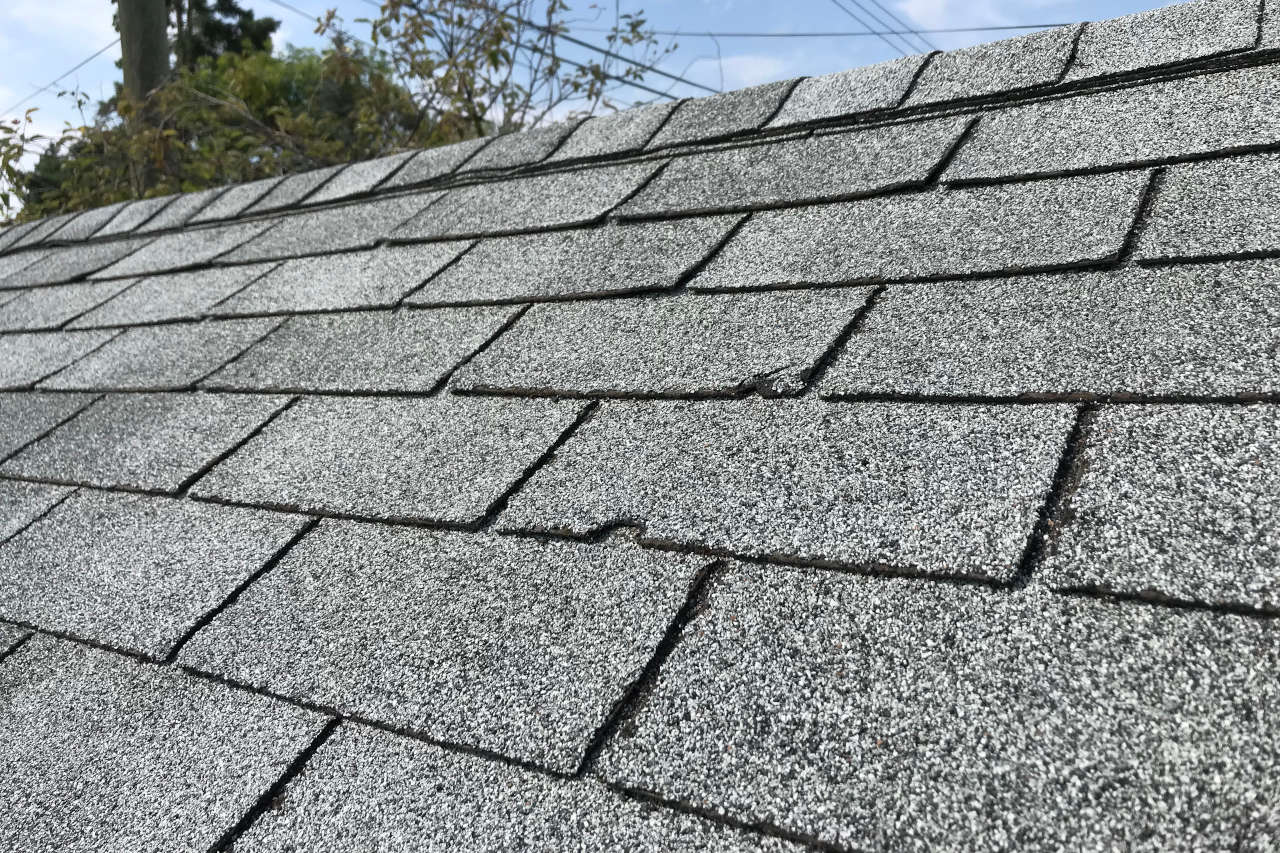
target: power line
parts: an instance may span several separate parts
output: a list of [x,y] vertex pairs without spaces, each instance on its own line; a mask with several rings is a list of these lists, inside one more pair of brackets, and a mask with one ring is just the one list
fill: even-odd
[[[881,32],[892,29],[892,25],[879,16],[865,5],[861,0],[847,0],[851,3],[862,13],[871,18],[874,23],[878,26]],[[917,45],[912,43],[905,35],[899,34],[895,37],[902,42],[906,47],[908,52],[913,53],[919,52]]]
[[905,56],[907,53],[901,47],[889,40],[885,34],[874,31],[874,29],[852,11],[840,3],[839,0],[831,0],[832,4],[844,12],[859,24],[871,32],[876,32],[880,39],[896,51]]
[[68,70],[45,86],[38,88],[27,96],[8,108],[0,112],[0,116],[7,115],[20,108],[38,95],[51,89],[68,76],[77,71],[119,43],[120,39],[116,38],[111,42]]
[[[651,30],[656,35],[709,37],[714,38],[816,38],[839,37],[863,37],[904,34],[934,34],[1042,29],[1049,29],[1069,25],[1060,23],[944,28],[909,30],[892,30],[878,31],[870,30],[848,31],[786,32],[727,32],[680,30]],[[607,28],[577,27],[578,31],[611,32]]]
[[914,35],[919,42],[925,45],[926,49],[931,50],[938,50],[937,46],[921,35],[919,31],[911,28],[907,22],[903,20],[890,9],[886,7],[878,0],[870,0],[874,5],[881,10],[892,20],[898,25],[906,29]]

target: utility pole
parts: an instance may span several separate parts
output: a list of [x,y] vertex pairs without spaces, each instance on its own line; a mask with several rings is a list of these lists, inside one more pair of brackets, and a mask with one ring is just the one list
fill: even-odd
[[167,28],[167,12],[165,0],[118,0],[118,20],[121,39],[122,60],[125,92],[136,103],[143,103],[147,94],[163,83],[169,71]]

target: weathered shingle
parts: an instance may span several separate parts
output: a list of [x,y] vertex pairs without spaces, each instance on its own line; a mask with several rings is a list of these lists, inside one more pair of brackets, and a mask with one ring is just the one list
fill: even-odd
[[145,238],[78,245],[53,250],[40,259],[7,277],[0,286],[7,288],[55,284],[70,281],[96,272],[124,258],[148,243]]
[[1,465],[0,474],[44,480],[174,493],[250,434],[287,402],[282,397],[255,395],[163,394],[127,394],[104,397],[75,418]]
[[131,202],[122,207],[116,215],[104,226],[94,233],[94,237],[102,237],[132,232],[149,221],[178,198],[175,194],[161,197],[144,199]]
[[618,522],[639,524],[648,539],[707,547],[736,554],[777,557],[895,571],[1005,579],[1013,575],[1063,448],[1072,414],[1067,406],[990,407],[868,403],[831,405],[812,401],[740,401],[724,402],[606,402],[524,487],[499,519],[499,529],[588,533]]
[[5,252],[16,249],[17,244],[34,229],[42,224],[43,220],[32,220],[27,222],[12,225],[0,233],[0,252]]
[[1102,590],[1152,598],[1256,607],[1280,612],[1280,499],[1280,405],[1250,406],[1127,406],[1102,409],[1089,424],[1075,488],[1066,496],[1060,527],[1042,572],[1045,582],[1057,588]]
[[678,297],[536,305],[481,355],[461,370],[453,386],[463,389],[547,394],[568,393],[591,395],[734,395],[758,387],[770,394],[801,391],[810,372],[867,299],[868,287],[837,292],[767,293],[732,295],[691,294]]
[[949,180],[989,179],[1021,175],[1047,174],[1128,164],[1140,164],[1280,142],[1280,112],[1270,108],[1280,97],[1280,66],[1270,65],[1154,83],[1007,108],[985,115],[944,176]]
[[10,850],[92,853],[107,850],[160,853],[211,848],[230,830],[318,734],[324,722],[319,715],[109,653],[37,636],[12,655],[0,669],[0,750],[9,765],[23,771],[0,774],[0,830]]
[[265,564],[303,527],[303,517],[194,502],[81,489],[0,548],[0,617],[156,658],[163,659],[198,621]]
[[1277,623],[1025,593],[769,567],[743,568],[711,588],[707,611],[689,626],[636,719],[603,755],[598,772],[610,780],[752,823],[765,822],[853,849],[954,850],[1152,849],[1269,849],[1280,841],[1273,805],[1280,796],[1280,719],[1257,711],[1279,701]]
[[725,216],[656,223],[644,223],[495,238],[480,241],[454,264],[448,266],[407,299],[408,304],[437,305],[567,298],[586,295],[628,293],[668,289],[678,284],[720,244],[742,217]]
[[38,249],[0,256],[0,289],[10,287],[8,279],[15,276],[26,268],[46,257],[53,250],[47,249]]
[[425,521],[471,525],[539,458],[574,421],[582,407],[568,402],[441,397],[426,399],[308,397],[285,413],[199,483],[192,492],[201,496],[285,508],[375,518]]
[[1280,275],[1280,261],[1259,261],[1151,269],[1132,267],[1111,271],[989,281],[928,283],[890,287],[825,376],[823,394],[873,393],[1008,397],[1043,394],[1138,395],[1221,395],[1280,392],[1280,302],[1274,298]]
[[951,51],[934,55],[921,74],[905,105],[911,106],[981,96],[1051,84],[1058,81],[1067,69],[1074,43],[1080,31],[1080,25],[1071,25],[996,42]]
[[51,235],[52,239],[61,242],[75,242],[89,239],[117,214],[128,202],[119,202],[105,206],[86,210],[65,224]]
[[98,273],[96,278],[113,278],[151,274],[203,265],[229,252],[268,229],[271,222],[257,221],[209,227],[193,231],[184,231],[161,236],[129,256]]
[[585,169],[468,186],[449,190],[440,201],[400,227],[392,236],[398,240],[415,240],[544,229],[588,224],[600,219],[642,185],[661,165],[651,162]]
[[69,418],[93,400],[92,394],[56,394],[20,392],[16,393],[0,393],[0,460],[7,457]]
[[279,318],[255,318],[149,326],[128,329],[98,350],[41,383],[40,388],[82,390],[177,390],[192,387],[242,353],[280,324]]
[[259,199],[243,211],[244,215],[254,215],[282,210],[295,207],[327,181],[343,169],[346,165],[336,165],[290,175],[275,185]]
[[179,320],[199,319],[211,312],[214,307],[235,294],[275,267],[272,263],[210,268],[191,272],[164,274],[137,279],[121,293],[69,324],[69,328],[128,325]]
[[1148,260],[1280,252],[1280,154],[1264,154],[1170,167],[1153,202],[1135,253],[1138,258]]
[[133,281],[126,279],[102,282],[82,283],[29,289],[0,306],[0,331],[26,330],[31,331],[55,329],[91,310],[114,296],[130,285]]
[[233,186],[189,220],[188,224],[198,224],[237,217],[281,182],[283,179],[279,177],[271,177]]
[[573,134],[550,156],[548,162],[567,161],[622,154],[640,150],[645,146],[671,114],[679,102],[672,101],[652,104],[637,108],[628,109],[611,115],[593,116],[577,127]]
[[831,119],[894,107],[903,99],[928,55],[914,55],[867,66],[802,80],[795,88],[769,125],[774,128],[814,121]]
[[79,212],[69,212],[33,221],[30,228],[23,229],[20,233],[15,234],[15,239],[9,244],[11,248],[29,247],[49,241],[55,233],[79,217]]
[[792,79],[726,92],[706,97],[683,101],[646,147],[651,149],[737,135],[761,127],[773,117],[798,81]]
[[288,260],[210,311],[215,314],[230,315],[282,313],[394,306],[453,260],[470,245],[467,241],[383,247],[375,250]]
[[102,330],[89,331],[0,335],[0,390],[12,390],[29,386],[65,367],[112,338],[115,332]]
[[930,121],[809,137],[785,142],[718,150],[673,159],[667,168],[618,211],[620,218],[654,217],[790,204],[862,196],[924,183],[954,145],[970,120],[964,116]]
[[756,213],[691,284],[694,288],[731,289],[768,285],[904,279],[1069,266],[1117,258],[1132,224],[1148,176],[1137,172],[881,197],[840,204]]
[[504,326],[515,315],[515,308],[461,308],[418,311],[368,312],[292,317],[260,343],[205,381],[205,387],[253,390],[327,392],[428,392]]
[[546,159],[580,124],[581,120],[563,121],[525,131],[506,133],[498,136],[461,166],[460,171],[466,172],[473,171],[508,169],[538,163]]
[[415,152],[404,152],[375,159],[351,163],[344,169],[336,174],[313,194],[305,199],[305,205],[317,204],[337,201],[366,193],[372,190],[413,156]]
[[486,749],[566,773],[575,772],[594,734],[655,651],[667,627],[685,601],[697,569],[707,560],[645,551],[635,547],[558,543],[327,521],[185,648],[182,663],[248,684],[455,743]]
[[492,137],[483,137],[449,145],[420,151],[402,168],[387,181],[382,189],[391,189],[422,184],[440,178],[453,172],[492,140]]
[[302,849],[317,853],[348,853],[388,848],[429,838],[433,848],[497,853],[514,849],[552,853],[558,851],[625,850],[641,853],[799,850],[796,846],[734,830],[676,811],[655,809],[614,793],[594,782],[569,783],[355,724],[344,724],[310,761],[305,772],[286,791],[280,805],[263,816],[235,846],[244,853],[281,853]]
[[[49,485],[8,480],[0,480],[0,543],[5,542],[44,514],[74,491],[74,487]],[[0,637],[0,656],[6,651],[2,635]],[[0,564],[5,558],[6,551],[0,548]],[[0,597],[4,594],[0,589]]]
[[179,196],[162,210],[143,225],[136,229],[136,233],[149,233],[183,226],[198,213],[227,191],[227,187],[217,187],[197,192],[184,194]]

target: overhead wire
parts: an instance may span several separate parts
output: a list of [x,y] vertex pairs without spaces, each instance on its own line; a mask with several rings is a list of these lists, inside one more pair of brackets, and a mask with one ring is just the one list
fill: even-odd
[[881,10],[893,21],[899,26],[904,28],[909,32],[915,36],[917,41],[924,45],[926,50],[938,50],[937,46],[927,39],[923,37],[919,31],[911,28],[909,24],[880,2],[880,0],[870,0],[875,6]]
[[[869,31],[875,32],[873,27],[844,5],[838,0],[830,0],[831,3],[850,17],[857,23],[865,28]],[[889,39],[885,34],[876,32],[883,42],[897,52],[904,56],[908,55],[908,51],[905,50],[900,46]]]
[[[871,30],[849,31],[775,32],[753,32],[739,31],[729,32],[690,30],[651,30],[656,35],[709,37],[714,38],[814,38],[843,37],[866,37],[901,34],[935,34],[1043,29],[1049,29],[1068,25],[1059,23],[1010,25],[879,31]],[[608,33],[609,29],[580,26],[577,30]]]
[[[870,18],[881,32],[893,28],[890,24],[866,6],[862,0],[841,0],[842,3],[847,2],[852,4],[863,14]],[[894,37],[905,45],[907,53],[919,53],[919,48],[904,34],[899,34]]]
[[64,79],[80,69],[119,43],[121,39],[117,38],[89,56],[44,86],[38,88],[21,100],[1,112],[0,116],[6,116],[21,107],[40,94],[53,88]]

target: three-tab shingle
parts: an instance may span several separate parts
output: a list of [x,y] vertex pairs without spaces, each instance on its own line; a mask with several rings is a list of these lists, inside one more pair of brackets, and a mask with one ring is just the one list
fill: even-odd
[[205,269],[182,273],[161,274],[133,280],[127,288],[111,299],[69,324],[69,328],[80,328],[140,324],[180,320],[199,319],[211,313],[213,308],[243,289],[275,267],[274,263],[265,263]]
[[73,284],[29,289],[0,306],[0,331],[36,331],[58,328],[112,298],[133,282],[127,280]]
[[0,624],[0,659],[2,659],[10,653],[22,642],[28,639],[31,635],[29,631],[16,626]]
[[547,158],[581,124],[579,119],[547,125],[522,132],[510,132],[498,136],[461,166],[463,172],[506,169],[539,163]]
[[641,526],[646,540],[700,546],[735,554],[904,572],[1006,579],[1013,576],[1065,444],[1073,412],[1066,406],[1012,407],[742,400],[727,402],[606,402],[517,494],[499,520],[499,529],[584,534],[622,522]]
[[548,162],[568,161],[628,153],[642,149],[667,120],[679,102],[674,101],[647,105],[608,115],[592,117],[577,127],[571,136],[548,158]]
[[773,117],[799,80],[784,80],[682,102],[650,142],[647,148],[652,149],[732,136],[760,128]]
[[149,221],[179,197],[175,195],[170,195],[131,202],[120,209],[118,213],[104,226],[95,232],[94,237],[102,237],[132,232]]
[[126,257],[147,243],[147,239],[127,239],[109,242],[74,246],[53,250],[42,258],[5,278],[2,287],[19,287],[54,284],[70,281],[98,271]]
[[65,224],[51,235],[53,240],[63,242],[75,242],[89,239],[117,214],[128,202],[118,202],[106,206],[92,209],[85,211]]
[[265,221],[256,221],[204,228],[191,232],[178,232],[161,236],[129,256],[96,274],[96,278],[114,278],[152,274],[203,265],[229,252],[269,228],[272,223]]
[[0,335],[0,391],[20,389],[31,386],[89,353],[112,338],[116,332],[99,330],[94,331]]
[[492,137],[483,137],[445,146],[419,151],[410,159],[408,163],[388,179],[383,188],[388,189],[419,185],[445,176],[453,172],[484,147],[492,141]]
[[856,288],[840,292],[768,293],[733,295],[690,294],[681,297],[539,305],[527,312],[510,331],[463,369],[453,384],[460,389],[546,394],[693,396],[742,394],[753,387],[774,395],[801,391],[810,373],[865,302],[870,289]]
[[53,250],[43,249],[35,250],[0,256],[0,289],[9,288],[8,279],[15,276],[23,270],[47,256]]
[[326,521],[184,649],[182,663],[247,684],[451,742],[489,750],[566,773],[575,772],[593,736],[652,655],[706,560],[621,546],[557,543]]
[[1066,71],[1081,26],[1074,25],[1047,30],[1029,35],[952,51],[935,55],[921,73],[906,103],[910,106],[988,95],[1056,83]]
[[7,457],[74,415],[93,400],[93,396],[85,394],[51,394],[26,392],[22,393],[0,393],[0,458]]
[[0,775],[0,834],[9,849],[74,853],[114,850],[154,853],[213,848],[319,733],[324,722],[320,715],[106,652],[37,636],[25,644],[0,667],[0,752],[17,771]]
[[332,177],[315,192],[304,200],[307,205],[326,203],[340,200],[364,194],[372,190],[413,156],[415,152],[405,152],[370,160],[352,163]]
[[233,186],[189,220],[188,224],[196,224],[234,218],[238,216],[283,180],[279,177],[271,177],[244,184]]
[[0,617],[159,659],[168,654],[191,628],[272,558],[303,527],[302,517],[194,502],[82,489],[0,547]]
[[401,399],[308,397],[280,416],[230,458],[217,467],[192,489],[199,496],[282,508],[370,518],[473,525],[576,420],[582,405],[559,401],[462,398]]
[[207,190],[181,195],[143,225],[136,229],[136,233],[147,233],[180,227],[185,224],[206,207],[228,190],[224,187],[216,187]]
[[[54,486],[20,481],[0,480],[0,544],[5,542],[42,516],[73,492],[75,488],[68,486]],[[5,552],[0,548],[0,564],[4,559]],[[0,637],[0,655],[4,652],[3,641]]]
[[243,215],[252,215],[283,210],[297,206],[330,179],[345,168],[345,164],[316,169],[288,176],[274,186],[259,199],[243,211]]
[[775,128],[810,122],[834,119],[856,114],[895,107],[902,101],[926,60],[928,55],[915,55],[854,69],[801,80],[768,126]]

